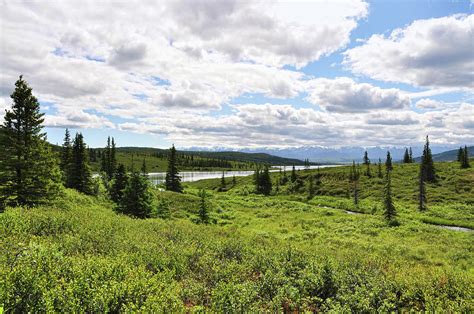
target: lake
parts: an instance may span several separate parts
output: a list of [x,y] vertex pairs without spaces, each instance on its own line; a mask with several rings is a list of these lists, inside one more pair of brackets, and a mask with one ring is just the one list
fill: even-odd
[[[205,179],[213,179],[222,177],[222,171],[183,171],[179,173],[182,182],[192,182]],[[165,180],[166,172],[157,172],[153,173],[149,173],[148,175],[151,181],[155,184],[162,184]],[[243,171],[234,171],[224,171],[224,176],[227,178],[252,175],[254,172],[253,170]],[[290,171],[292,170],[292,166],[276,166],[269,170],[276,173],[280,168],[283,170]],[[335,167],[340,165],[321,165],[319,166],[310,166],[309,169],[325,168],[330,167]],[[301,170],[308,169],[303,166],[295,166],[295,170]]]

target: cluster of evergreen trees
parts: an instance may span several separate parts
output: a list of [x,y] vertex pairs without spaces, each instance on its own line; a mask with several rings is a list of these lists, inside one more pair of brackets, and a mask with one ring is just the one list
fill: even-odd
[[414,162],[412,153],[412,149],[411,146],[408,150],[406,147],[403,159],[403,163],[412,163]]
[[469,157],[469,152],[467,146],[463,147],[465,148],[460,147],[458,153],[457,157],[457,161],[460,162],[461,166],[461,168],[465,169],[466,168],[470,168]]
[[265,165],[263,169],[257,168],[254,173],[254,179],[255,189],[256,193],[266,195],[270,195],[270,194],[272,190],[272,183],[269,172],[269,166]]

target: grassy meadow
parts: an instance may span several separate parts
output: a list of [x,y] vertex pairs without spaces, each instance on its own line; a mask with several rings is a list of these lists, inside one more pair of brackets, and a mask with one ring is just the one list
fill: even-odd
[[[255,195],[252,177],[238,177],[234,186],[228,177],[226,191],[220,192],[220,179],[205,180],[186,184],[185,194],[180,194],[154,189],[155,201],[165,200],[171,212],[171,218],[166,220],[155,218],[140,220],[117,214],[105,195],[85,196],[72,190],[65,190],[62,197],[51,205],[35,208],[9,208],[0,215],[0,308],[8,312],[116,312],[121,311],[168,312],[366,312],[383,311],[474,312],[474,232],[449,230],[439,225],[457,226],[474,229],[474,169],[459,169],[459,163],[436,163],[438,183],[427,184],[428,211],[419,213],[416,204],[418,164],[395,164],[392,179],[392,189],[400,226],[389,227],[382,216],[383,179],[377,178],[377,167],[372,165],[370,178],[364,175],[365,168],[361,166],[360,204],[354,207],[348,180],[349,167],[320,169],[321,179],[312,198],[308,197],[306,184],[297,191],[288,182],[270,196]],[[198,189],[206,189],[212,223],[208,225],[194,223],[199,207]],[[301,170],[297,175],[307,183],[307,177],[317,174],[317,170]],[[279,179],[280,173],[271,173],[274,183]]]

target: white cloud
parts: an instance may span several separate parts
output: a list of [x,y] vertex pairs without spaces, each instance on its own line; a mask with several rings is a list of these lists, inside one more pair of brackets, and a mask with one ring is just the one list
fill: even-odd
[[380,34],[373,35],[362,45],[348,50],[344,53],[345,57],[344,62],[354,73],[365,75],[378,80],[407,83],[415,86],[430,87],[465,88],[474,88],[474,60],[473,56],[474,28],[474,15],[456,15],[446,17],[415,21],[411,24],[404,28],[396,29],[388,36]]
[[444,102],[432,99],[427,98],[423,98],[423,99],[418,100],[415,105],[416,108],[426,110],[431,110],[440,109],[444,107],[446,107],[445,106]]
[[308,81],[308,85],[307,90],[309,94],[308,99],[312,103],[318,105],[328,111],[337,112],[363,112],[376,109],[402,109],[410,106],[410,99],[399,90],[394,88],[390,89],[385,89],[365,83],[358,83],[347,77],[340,77],[342,78],[330,79],[321,78]]

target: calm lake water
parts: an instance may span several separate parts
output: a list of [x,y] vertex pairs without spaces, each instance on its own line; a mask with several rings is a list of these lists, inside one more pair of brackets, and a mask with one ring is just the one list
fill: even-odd
[[[191,182],[206,179],[222,178],[222,171],[183,171],[179,173],[182,182]],[[151,181],[155,184],[159,184],[164,182],[166,173],[164,172],[157,172],[155,173],[149,173],[148,175]],[[231,178],[234,176],[245,176],[252,175],[255,171],[224,171],[224,176],[227,178]],[[272,169],[269,171],[274,172],[279,171],[279,168],[286,171],[291,171],[293,166],[276,166],[277,169]],[[320,166],[310,166],[309,169],[325,168],[330,167],[335,167],[339,165],[322,165]],[[306,168],[303,166],[295,166],[295,170],[302,170]]]

